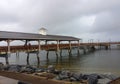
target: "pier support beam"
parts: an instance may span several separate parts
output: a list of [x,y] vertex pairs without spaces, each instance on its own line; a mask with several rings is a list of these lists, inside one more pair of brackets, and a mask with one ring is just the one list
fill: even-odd
[[58,39],[57,42],[57,46],[56,55],[58,58],[60,49],[59,45],[60,41]]
[[19,51],[16,52],[16,57],[19,57]]
[[60,56],[62,56],[62,49],[60,49]]
[[27,58],[26,61],[28,66],[29,64],[29,50],[27,46],[28,40],[25,40],[25,45],[24,43],[26,50],[27,48],[26,54],[27,52]]
[[87,49],[84,45],[83,49],[83,53],[86,54],[87,53],[86,50]]
[[71,41],[69,41],[69,49],[68,50],[70,56],[72,51]]
[[49,54],[49,50],[47,50],[46,58],[48,61],[49,57],[48,59]]
[[[46,50],[46,58],[48,61],[49,57],[48,59],[49,54],[49,50]],[[45,44],[46,46],[48,41],[46,39]]]
[[6,60],[6,64],[9,65],[9,63],[8,56],[9,58],[11,53],[10,52],[10,40],[7,40],[7,47],[8,51],[7,49],[7,54],[5,58]]
[[80,41],[78,39],[78,56],[80,53]]
[[27,65],[29,65],[29,52],[27,52],[27,59],[26,62],[27,60]]
[[40,55],[41,47],[40,40],[38,40],[38,52],[37,56],[38,64],[38,68],[40,65],[40,57],[39,59]]

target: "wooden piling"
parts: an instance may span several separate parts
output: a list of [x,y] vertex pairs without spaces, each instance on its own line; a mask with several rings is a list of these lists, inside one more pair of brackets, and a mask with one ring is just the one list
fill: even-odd
[[6,60],[6,64],[9,65],[9,63],[8,56],[9,58],[11,53],[10,52],[10,40],[7,40],[7,47],[8,49],[7,54],[5,58]]
[[49,54],[49,50],[45,51],[47,52],[46,57],[48,60],[49,58],[48,59]]
[[27,65],[31,65],[29,63],[29,52],[27,52],[27,57],[26,62],[27,60]]
[[40,40],[38,40],[38,47],[39,45],[38,50],[37,58],[38,62],[38,68],[40,64],[40,55],[41,47]]

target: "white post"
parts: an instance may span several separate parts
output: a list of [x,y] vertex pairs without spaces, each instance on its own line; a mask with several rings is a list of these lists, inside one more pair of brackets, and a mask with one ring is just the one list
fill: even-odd
[[60,49],[59,46],[59,40],[57,40],[57,46],[56,55],[58,58]]
[[6,53],[10,53],[10,40],[7,40],[8,52]]
[[40,54],[41,47],[40,40],[38,40],[38,47],[39,45],[38,51]]
[[59,46],[59,40],[57,40],[57,51],[58,53],[60,49]]

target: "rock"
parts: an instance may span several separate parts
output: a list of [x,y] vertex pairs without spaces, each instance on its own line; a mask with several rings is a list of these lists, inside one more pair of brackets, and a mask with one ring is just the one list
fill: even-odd
[[87,80],[89,75],[84,74],[82,77],[83,80]]
[[61,71],[59,70],[55,70],[53,73],[57,75],[61,73]]
[[56,79],[60,80],[64,80],[70,78],[66,75],[59,74]]
[[46,77],[46,79],[51,79],[55,78],[56,75],[55,75],[51,73],[41,72],[43,73],[36,73],[35,75],[43,77]]
[[19,65],[9,65],[8,67],[8,71],[17,72],[19,72],[21,70],[21,66]]
[[45,72],[45,69],[43,68],[38,68],[34,71],[37,72]]
[[62,72],[59,74],[64,75],[71,77],[73,73],[72,73],[69,71],[60,71]]
[[53,73],[55,71],[55,67],[53,65],[49,65],[47,69],[49,70],[46,70],[50,73]]
[[101,74],[99,75],[102,79],[107,78],[111,80],[113,80],[119,77],[111,74]]
[[98,80],[98,84],[108,84],[111,80],[107,78],[103,78],[105,79],[100,79]]
[[107,78],[111,80],[113,80],[117,78],[117,76],[110,74],[111,75],[106,75],[106,79]]
[[9,70],[10,65],[9,67],[9,65],[4,65],[3,68],[3,70]]
[[3,70],[4,66],[4,65],[1,61],[0,63],[0,70]]
[[80,81],[80,75],[75,73],[72,75],[73,76],[71,77],[76,79],[76,81]]
[[77,79],[73,77],[70,77],[70,81],[72,82],[73,81],[77,81]]
[[100,78],[103,79],[107,77],[103,74],[99,74]]
[[97,84],[98,80],[98,75],[96,74],[92,74],[88,76],[88,84]]
[[57,76],[53,79],[57,80],[61,80],[59,76]]
[[34,73],[35,71],[37,69],[31,66],[24,66],[22,67],[20,72],[21,72]]

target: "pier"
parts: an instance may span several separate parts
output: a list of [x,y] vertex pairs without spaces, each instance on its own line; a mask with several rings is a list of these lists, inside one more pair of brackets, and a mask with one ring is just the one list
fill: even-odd
[[[37,60],[38,58],[38,64],[40,61],[40,51],[42,50],[46,50],[46,51],[50,50],[54,50],[56,51],[56,55],[58,55],[60,51],[60,49],[64,48],[68,48],[70,53],[72,45],[72,42],[77,42],[78,51],[79,51],[79,47],[80,41],[81,39],[69,36],[53,35],[46,35],[38,34],[26,33],[16,32],[12,32],[0,31],[0,41],[4,41],[8,44],[5,46],[0,46],[0,54],[4,54],[4,55],[6,59],[6,64],[9,64],[8,59],[8,57],[12,54],[10,53],[15,53],[20,54],[17,52],[26,52],[28,56],[27,57],[27,61],[29,58],[29,54],[33,52],[36,52]],[[13,42],[14,41],[20,41],[24,42],[24,45],[11,46],[11,42]],[[35,41],[38,43],[35,45],[28,44],[33,41]],[[50,44],[49,46],[48,42],[53,42],[54,40],[55,44]],[[69,44],[65,45],[64,44],[62,45],[61,45],[62,42],[66,42]],[[41,44],[41,41],[45,42],[44,43],[44,45]]]
[[[7,64],[9,64],[8,58],[11,54],[12,53],[16,53],[17,57],[19,54],[19,52],[26,52],[27,56],[27,62],[29,65],[29,55],[32,54],[36,54],[37,60],[38,60],[38,64],[40,64],[40,51],[43,50],[47,51],[46,56],[47,60],[49,56],[49,52],[51,51],[55,51],[57,57],[60,56],[61,56],[63,48],[64,49],[68,50],[68,53],[71,54],[72,48],[76,48],[78,52],[78,54],[80,53],[80,49],[82,49],[85,55],[87,52],[88,51],[94,51],[97,49],[95,48],[97,45],[98,49],[102,49],[102,47],[107,50],[110,49],[110,45],[113,44],[118,44],[119,46],[120,42],[100,42],[84,43],[80,41],[81,39],[73,37],[67,36],[50,35],[33,34],[29,33],[12,32],[10,32],[0,31],[0,41],[4,41],[8,44],[5,46],[0,46],[0,57],[5,57],[6,63]],[[17,41],[15,40],[24,42],[24,45],[9,45],[12,43],[10,42]],[[35,41],[39,44],[30,44],[30,42],[33,42],[31,41]],[[44,42],[44,44],[41,44],[41,42]]]

